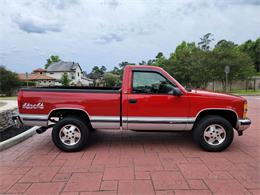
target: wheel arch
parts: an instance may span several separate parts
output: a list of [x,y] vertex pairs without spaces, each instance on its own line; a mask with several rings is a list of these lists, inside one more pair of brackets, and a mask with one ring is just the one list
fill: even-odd
[[89,114],[88,113],[88,112],[80,108],[54,108],[56,109],[52,109],[49,113],[48,116],[48,120],[52,117],[63,117],[77,115],[75,116],[79,117],[84,120],[84,122],[88,123],[91,127],[92,128]]
[[221,108],[211,108],[207,109],[204,109],[197,113],[194,125],[195,126],[197,122],[203,118],[203,117],[211,115],[215,115],[220,116],[224,118],[231,123],[232,127],[235,128],[237,127],[238,115],[235,110],[231,109]]

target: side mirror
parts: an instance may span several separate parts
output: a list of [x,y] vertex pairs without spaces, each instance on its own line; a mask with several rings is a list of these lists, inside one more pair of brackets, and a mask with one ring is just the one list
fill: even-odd
[[172,94],[175,96],[179,96],[183,95],[182,91],[178,88],[176,87],[174,87],[173,90]]

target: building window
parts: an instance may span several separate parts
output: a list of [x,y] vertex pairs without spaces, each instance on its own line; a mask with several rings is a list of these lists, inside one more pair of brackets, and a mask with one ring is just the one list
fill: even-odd
[[80,76],[78,71],[78,78]]

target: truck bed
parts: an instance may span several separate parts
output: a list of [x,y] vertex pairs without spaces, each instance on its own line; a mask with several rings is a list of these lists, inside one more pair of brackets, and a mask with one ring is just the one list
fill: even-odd
[[22,119],[24,123],[32,125],[46,126],[50,115],[59,110],[68,110],[72,109],[82,111],[87,114],[90,119],[93,128],[119,128],[121,119],[120,115],[121,109],[121,88],[97,87],[72,87],[56,86],[54,87],[36,87],[24,88],[20,90],[19,95],[19,112]]

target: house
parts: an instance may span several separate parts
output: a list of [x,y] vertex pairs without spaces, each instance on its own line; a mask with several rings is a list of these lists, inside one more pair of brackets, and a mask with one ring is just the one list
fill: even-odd
[[55,62],[50,64],[46,70],[46,76],[48,76],[52,77],[56,79],[55,85],[61,85],[60,81],[64,73],[67,73],[70,80],[70,85],[82,85],[86,86],[93,85],[93,83],[92,79],[87,78],[83,72],[79,64],[79,63],[72,62],[58,61],[60,62]]
[[33,71],[33,72],[29,74],[27,73],[22,73],[18,74],[18,77],[21,81],[26,82],[31,82],[35,83],[36,86],[51,86],[55,85],[55,81],[56,79],[52,77],[46,75],[46,70],[40,68]]

